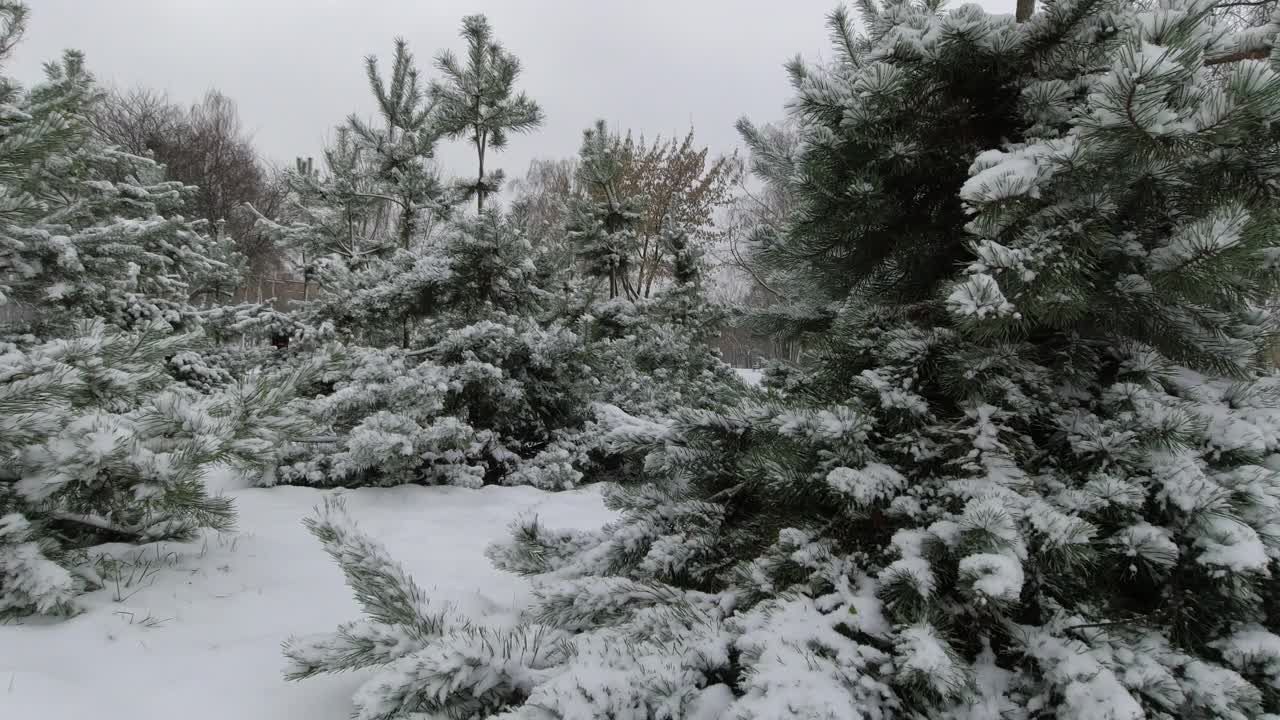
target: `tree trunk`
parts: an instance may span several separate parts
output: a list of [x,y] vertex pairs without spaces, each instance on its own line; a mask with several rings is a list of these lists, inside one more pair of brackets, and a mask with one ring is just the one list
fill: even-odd
[[1016,22],[1021,23],[1027,21],[1033,15],[1035,8],[1035,0],[1017,0],[1016,5],[1015,18]]
[[407,201],[402,207],[402,217],[400,227],[401,240],[403,248],[407,250],[410,248],[411,238],[413,230],[413,224],[412,203]]
[[483,181],[484,173],[484,146],[482,140],[479,146],[479,172],[477,184],[477,212],[482,214],[484,197]]
[[[482,130],[477,126],[476,131],[479,165],[479,172],[476,191],[477,193],[477,210],[478,214],[482,213],[484,197],[483,183],[484,173],[484,163],[486,132]],[[480,117],[481,109],[480,98],[477,94],[475,102],[475,112],[478,119]]]

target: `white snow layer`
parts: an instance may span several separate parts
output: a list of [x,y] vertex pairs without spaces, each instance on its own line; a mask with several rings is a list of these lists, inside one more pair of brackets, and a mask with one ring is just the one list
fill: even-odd
[[359,672],[286,683],[281,643],[288,635],[327,631],[360,615],[342,573],[300,523],[327,494],[340,492],[360,525],[380,540],[434,598],[475,616],[524,601],[529,586],[522,578],[494,570],[482,552],[488,543],[505,535],[508,522],[522,512],[535,513],[551,527],[596,527],[612,519],[594,488],[552,494],[529,487],[487,487],[479,489],[410,486],[331,491],[297,487],[236,490],[234,481],[218,477],[209,484],[226,488],[236,501],[241,532],[209,535],[195,543],[161,543],[140,549],[123,547],[117,558],[131,562],[122,581],[80,599],[85,613],[65,621],[31,620],[0,626],[0,718],[127,720],[288,720],[346,720],[351,714],[353,692],[367,677]]

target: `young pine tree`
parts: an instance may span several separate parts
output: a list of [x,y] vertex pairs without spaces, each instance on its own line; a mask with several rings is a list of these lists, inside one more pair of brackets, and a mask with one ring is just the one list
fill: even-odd
[[577,172],[578,181],[585,191],[581,197],[571,197],[568,202],[565,232],[576,248],[576,253],[586,275],[599,281],[607,278],[610,298],[620,297],[638,298],[641,292],[631,282],[631,260],[636,244],[635,228],[640,219],[642,199],[631,197],[621,191],[623,148],[621,139],[609,132],[604,121],[599,119],[594,127],[584,131]]
[[64,329],[77,318],[100,317],[121,328],[157,322],[179,328],[197,325],[195,299],[202,296],[216,297],[236,286],[244,261],[226,238],[211,237],[201,224],[189,222],[181,214],[185,198],[195,189],[163,179],[163,169],[151,161],[103,144],[89,133],[84,117],[101,94],[80,53],[69,50],[59,62],[46,65],[46,81],[25,92],[8,82],[1,100],[12,110],[0,122],[3,135],[0,164],[8,225],[0,231],[0,302],[21,307],[17,316],[31,319],[31,330],[44,334]]
[[801,138],[790,183],[797,210],[759,259],[814,283],[805,303],[779,307],[767,321],[816,349],[791,392],[720,411],[683,410],[670,422],[618,424],[612,439],[643,454],[652,485],[610,496],[622,518],[596,532],[555,532],[525,518],[491,555],[500,567],[531,576],[536,597],[515,629],[492,629],[431,611],[403,576],[360,575],[382,551],[327,512],[315,526],[369,607],[372,623],[288,649],[296,676],[357,665],[386,665],[357,695],[359,718],[430,712],[491,717],[982,718],[1093,720],[1280,717],[1280,620],[1275,575],[1280,554],[1280,387],[1264,363],[1271,342],[1280,240],[1275,184],[1280,78],[1271,59],[1255,60],[1280,25],[1230,33],[1213,24],[1209,3],[1163,3],[1145,10],[1103,0],[1058,0],[1022,24],[971,5],[942,13],[935,3],[862,3],[865,36],[856,35],[845,12],[831,18],[838,59],[828,67],[791,66]]
[[485,172],[486,152],[504,149],[510,133],[531,131],[542,124],[543,114],[536,102],[515,89],[515,82],[522,69],[520,61],[494,38],[491,26],[482,14],[464,17],[461,35],[467,46],[465,63],[450,51],[439,53],[435,63],[444,78],[432,82],[430,92],[435,106],[433,119],[437,131],[447,137],[467,137],[477,151],[478,171],[476,183],[463,186],[468,196],[475,195],[477,212],[483,211],[485,198],[502,186],[502,171]]
[[373,126],[352,115],[347,122],[358,144],[364,148],[373,165],[372,172],[378,183],[379,191],[397,210],[396,235],[402,248],[408,249],[421,234],[419,217],[426,213],[437,215],[445,214],[448,208],[446,194],[431,163],[437,138],[431,119],[432,108],[427,102],[419,80],[413,57],[403,39],[397,38],[391,75],[386,82],[379,76],[376,56],[366,58],[367,75],[385,128]]
[[442,265],[425,245],[438,221],[448,216],[453,199],[440,182],[432,160],[437,136],[430,120],[432,110],[405,42],[397,39],[390,75],[385,80],[380,74],[375,56],[365,60],[370,87],[378,108],[380,125],[351,116],[339,130],[336,143],[325,151],[325,169],[318,173],[303,165],[288,177],[291,188],[289,210],[283,223],[261,218],[259,222],[302,262],[306,271],[319,282],[317,297],[306,304],[300,315],[315,325],[331,322],[341,335],[380,345],[394,336],[405,349],[413,342],[415,325],[430,309],[433,286],[441,279]]
[[[186,187],[161,181],[153,164],[92,140],[83,119],[98,93],[77,52],[48,67],[48,81],[25,92],[8,78],[0,78],[0,308],[15,300],[35,313],[26,333],[0,338],[0,618],[30,613],[63,614],[75,611],[74,596],[97,582],[92,547],[103,543],[187,539],[202,528],[226,529],[234,519],[230,500],[208,495],[202,476],[218,462],[261,471],[273,462],[276,448],[302,428],[284,410],[293,384],[290,379],[250,377],[216,393],[201,394],[173,380],[171,360],[192,358],[198,335],[173,329],[198,323],[200,316],[190,297],[229,269],[200,231],[176,214]],[[11,49],[26,17],[24,6],[0,2],[0,55]]]

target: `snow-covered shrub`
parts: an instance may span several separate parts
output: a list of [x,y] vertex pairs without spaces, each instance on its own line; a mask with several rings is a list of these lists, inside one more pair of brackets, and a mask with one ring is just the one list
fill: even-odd
[[654,416],[682,406],[709,407],[723,402],[725,393],[732,393],[740,381],[720,358],[711,341],[722,315],[693,288],[676,287],[651,299],[632,301],[619,298],[591,305],[581,322],[584,334],[591,338],[590,354],[599,378],[598,400],[616,405],[632,413]]
[[[433,607],[426,594],[378,542],[364,534],[337,501],[330,501],[305,523],[341,568],[367,617],[341,626],[334,632],[289,638],[284,650],[289,661],[286,677],[297,680],[325,673],[377,667],[377,671],[355,694],[355,717],[364,720],[428,713],[443,717],[505,717],[521,701],[529,707],[577,708],[559,716],[569,718],[648,717],[643,700],[652,687],[665,685],[672,693],[666,708],[675,712],[696,699],[700,692],[686,686],[708,659],[694,654],[684,658],[665,655],[662,648],[676,619],[657,614],[650,617],[651,638],[639,640],[620,633],[585,646],[574,645],[572,632],[537,622],[512,625],[469,618],[447,606]],[[642,583],[600,583],[594,587],[601,604],[575,610],[585,618],[610,617],[611,596],[625,597],[653,607],[662,600]],[[652,685],[634,685],[622,670],[639,656],[647,657]],[[708,652],[723,656],[724,647],[716,647],[719,633],[710,623],[705,628]],[[703,612],[715,615],[715,607],[687,608],[690,617]],[[547,715],[514,714],[510,717],[551,717]]]
[[108,331],[101,322],[78,327],[72,337],[25,347],[0,343],[0,546],[0,614],[69,612],[73,595],[94,581],[79,552],[102,542],[138,542],[187,537],[200,528],[228,528],[234,517],[230,499],[208,495],[202,477],[217,462],[259,471],[273,464],[280,444],[306,429],[285,410],[294,383],[292,379],[249,377],[214,395],[199,394],[172,381],[164,359],[185,353],[196,337],[146,328],[130,333]]
[[85,115],[100,93],[80,54],[68,51],[60,63],[48,63],[46,81],[25,92],[6,80],[0,93],[0,173],[5,211],[0,236],[0,304],[15,303],[31,311],[19,314],[32,329],[44,335],[63,330],[78,318],[99,317],[120,328],[160,324],[190,330],[198,321],[193,296],[234,288],[243,259],[231,249],[230,240],[210,237],[202,224],[189,222],[180,215],[184,199],[195,189],[163,178],[163,168],[148,160],[101,144],[86,130]]
[[333,337],[332,326],[307,326],[292,315],[258,303],[246,303],[232,306],[215,306],[201,310],[197,316],[204,339],[198,350],[185,352],[169,359],[170,371],[175,378],[202,392],[212,392],[254,372],[285,372],[305,369],[314,364],[315,356]]
[[477,219],[455,219],[442,228],[436,241],[363,263],[357,270],[335,257],[323,293],[300,312],[310,323],[329,322],[340,337],[353,341],[418,346],[410,351],[354,345],[334,349],[327,380],[308,407],[308,415],[330,429],[318,440],[292,448],[293,460],[282,467],[274,481],[331,485],[447,483],[471,486],[493,482],[528,483],[551,488],[572,487],[588,469],[606,460],[593,403],[612,403],[634,413],[654,414],[679,404],[710,404],[738,381],[705,342],[715,318],[693,285],[677,287],[645,302],[614,301],[592,306],[586,293],[558,296],[536,284],[549,281],[533,261],[536,256],[509,222],[490,212]]
[[228,370],[216,364],[208,362],[208,356],[197,350],[184,350],[166,358],[170,374],[176,379],[201,392],[211,392],[232,382],[234,377]]
[[571,487],[581,475],[571,469],[582,452],[576,448],[576,434],[592,417],[588,384],[591,375],[580,336],[560,326],[544,328],[528,318],[495,315],[493,319],[458,328],[434,345],[415,353],[354,347],[339,351],[327,375],[332,388],[308,402],[304,411],[332,436],[332,441],[300,445],[293,450],[299,457],[281,468],[277,481],[330,485],[445,483],[476,486],[485,482],[518,481],[553,487]]
[[[1277,718],[1275,659],[1280,632],[1280,383],[1262,359],[1276,324],[1268,308],[1280,281],[1277,171],[1280,76],[1264,56],[1278,24],[1234,34],[1213,24],[1209,3],[1160,3],[1147,10],[1107,0],[1057,0],[1023,24],[970,5],[939,14],[934,3],[863,3],[865,37],[842,11],[832,16],[837,58],[829,67],[792,66],[801,139],[788,173],[797,206],[785,229],[754,258],[809,282],[801,304],[769,308],[774,324],[805,343],[807,361],[782,399],[747,397],[727,408],[688,408],[664,422],[613,415],[611,442],[647,454],[643,469],[653,484],[609,494],[621,518],[596,531],[554,531],[527,517],[490,554],[499,567],[529,576],[535,595],[516,623],[440,619],[416,602],[390,621],[368,602],[374,629],[291,647],[298,676],[342,669],[353,648],[395,648],[360,660],[379,668],[356,697],[358,718],[428,713],[509,719],[683,718],[711,707],[719,718],[892,718],[1109,720]],[[408,579],[347,573],[361,599],[412,595]],[[372,542],[354,531],[325,540],[344,567],[362,568]],[[401,643],[397,626],[424,629]]]
[[713,407],[744,388],[705,340],[710,313],[689,311],[690,298],[683,291],[668,293],[646,303],[611,300],[578,320],[573,331],[557,323],[544,324],[531,317],[495,311],[477,323],[450,327],[447,315],[428,319],[442,338],[431,346],[410,352],[351,347],[336,351],[326,377],[327,386],[306,406],[308,416],[327,429],[321,440],[292,447],[293,458],[272,480],[278,482],[349,486],[370,484],[447,483],[471,486],[495,482],[562,488],[575,486],[585,472],[616,469],[621,460],[607,439],[608,425],[599,418],[601,404],[651,418],[675,406]]

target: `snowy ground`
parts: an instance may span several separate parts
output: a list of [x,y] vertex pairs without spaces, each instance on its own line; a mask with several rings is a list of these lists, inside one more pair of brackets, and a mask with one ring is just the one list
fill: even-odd
[[744,382],[753,386],[758,386],[761,384],[763,372],[757,369],[741,368],[735,368],[735,371]]
[[[340,572],[299,522],[328,492],[310,488],[281,487],[269,489],[234,489],[241,531],[186,545],[170,544],[122,553],[130,565],[122,582],[83,598],[87,613],[59,623],[37,621],[0,627],[0,718],[52,720],[91,718],[95,720],[343,720],[351,715],[350,695],[364,677],[363,673],[285,683],[280,644],[289,634],[326,631],[359,615]],[[412,486],[341,491],[353,516],[391,551],[438,600],[453,601],[463,610],[511,604],[528,591],[523,579],[493,570],[482,552],[487,543],[503,534],[508,521],[521,511],[534,511],[551,526],[594,527],[609,517],[594,489],[552,494],[526,487],[487,487],[479,490]]]

